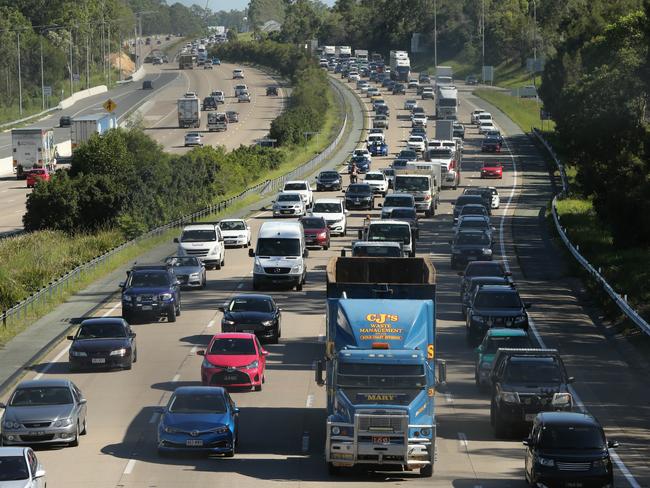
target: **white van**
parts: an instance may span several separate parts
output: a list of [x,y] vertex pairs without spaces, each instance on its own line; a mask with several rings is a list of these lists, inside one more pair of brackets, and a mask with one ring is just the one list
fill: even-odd
[[280,222],[266,221],[260,227],[255,250],[249,248],[249,256],[254,257],[253,278],[253,290],[259,290],[264,285],[288,285],[295,287],[297,291],[301,291],[306,278],[306,260],[308,253],[305,243],[303,226],[298,222]]
[[218,269],[225,265],[225,250],[224,239],[220,229],[217,223],[190,224],[183,228],[180,238],[174,238],[174,242],[178,244],[177,256],[193,256],[199,258],[205,265],[208,270],[211,267]]

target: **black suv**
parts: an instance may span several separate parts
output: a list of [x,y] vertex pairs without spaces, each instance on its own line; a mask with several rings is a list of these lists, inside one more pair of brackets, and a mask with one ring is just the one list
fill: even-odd
[[349,185],[345,193],[345,209],[357,209],[374,210],[374,195],[370,185],[362,183]]
[[566,410],[570,411],[573,405],[573,400],[568,387],[575,380],[568,376],[563,362],[557,350],[553,349],[512,349],[502,348],[497,351],[490,375],[491,392],[490,420],[497,437],[503,437],[511,430],[528,426],[534,421],[538,413],[542,412]]
[[468,315],[466,314],[470,301],[470,299],[480,286],[489,285],[506,285],[510,286],[511,282],[509,278],[505,276],[474,276],[469,279],[466,289],[460,298],[461,304],[461,311],[464,319]]
[[468,229],[463,231],[456,233],[453,240],[449,241],[451,248],[451,261],[450,259],[451,268],[454,269],[460,264],[465,264],[471,261],[488,261],[492,260],[492,253],[493,241],[490,233],[484,232],[480,230]]
[[469,187],[464,190],[463,195],[478,195],[482,197],[484,205],[487,209],[491,209],[492,203],[492,189],[485,187]]
[[125,283],[119,283],[122,290],[121,302],[122,306],[122,316],[128,323],[132,323],[136,318],[145,316],[156,320],[161,317],[166,317],[169,322],[175,322],[177,316],[181,315],[181,298],[180,283],[174,275],[171,266],[164,264],[156,264],[152,265],[136,265],[127,272],[128,277]]
[[394,95],[399,95],[397,94],[405,95],[406,93],[406,86],[402,83],[397,83],[393,86],[392,93]]
[[485,206],[489,216],[491,213],[491,209],[489,204],[485,205],[487,204],[481,195],[460,195],[453,204],[454,206],[453,215],[454,223],[456,222],[459,216],[463,206],[469,204],[476,204]]
[[468,343],[473,344],[481,341],[487,329],[494,327],[518,328],[528,330],[529,322],[527,311],[529,305],[522,302],[518,292],[513,286],[500,284],[501,285],[485,285],[478,287],[474,293],[469,299],[466,312],[466,332]]
[[476,261],[468,263],[464,271],[458,272],[458,275],[462,277],[460,285],[460,298],[462,299],[471,279],[478,276],[497,276],[508,277],[510,280],[511,273],[506,270],[502,262],[498,261]]
[[330,170],[328,171],[321,171],[316,179],[316,191],[335,190],[341,191],[341,175],[336,171]]
[[204,98],[203,103],[203,109],[204,111],[217,110],[218,108],[218,104],[216,98],[212,96],[209,96]]
[[269,96],[278,96],[279,92],[278,93],[278,88],[274,86],[268,86],[266,90],[266,95]]
[[612,465],[609,449],[619,447],[618,441],[607,441],[601,425],[591,415],[575,412],[543,412],[535,418],[529,437],[522,442],[526,446],[525,461],[525,478],[530,486],[577,486],[612,487],[614,483]]

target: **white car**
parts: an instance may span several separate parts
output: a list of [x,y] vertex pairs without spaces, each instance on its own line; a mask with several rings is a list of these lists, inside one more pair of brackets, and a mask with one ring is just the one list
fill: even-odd
[[499,208],[500,204],[500,197],[497,188],[493,187],[487,187],[492,191],[492,195],[491,208],[495,209]]
[[250,93],[247,91],[241,91],[237,97],[238,99],[238,103],[241,102],[246,102],[250,103],[251,101]]
[[248,88],[246,84],[237,84],[239,85],[235,85],[234,90],[235,97],[239,97],[237,96],[242,92],[248,92]]
[[244,79],[244,71],[241,69],[237,69],[233,70],[232,78],[234,79]]
[[184,94],[184,98],[198,98],[197,94],[194,92],[187,92]]
[[197,132],[190,132],[185,134],[184,139],[184,145],[185,147],[192,146],[203,146],[203,135]]
[[380,93],[379,88],[375,87],[370,87],[367,91],[366,93],[368,98],[375,96],[380,96]]
[[306,215],[306,206],[301,194],[299,192],[287,191],[279,194],[273,202],[272,212],[273,210],[273,217],[292,216],[302,216]]
[[475,125],[479,125],[483,122],[490,121],[492,121],[492,116],[491,114],[487,112],[482,112],[484,113],[477,114],[476,119]]
[[419,87],[419,81],[417,78],[413,78],[408,80],[408,85],[407,85],[409,89],[414,88],[418,89],[417,88]]
[[251,240],[251,229],[244,219],[224,219],[219,222],[219,226],[221,230],[225,245],[238,247],[241,246],[246,247],[250,246]]
[[370,186],[374,193],[378,193],[385,197],[388,190],[388,180],[386,176],[383,172],[379,171],[371,171],[366,174],[363,182]]
[[344,209],[343,200],[338,198],[334,198],[330,199],[319,199],[315,200],[310,214],[315,217],[320,217],[324,218],[329,228],[331,234],[346,235],[347,233],[347,215],[348,211]]
[[358,80],[356,84],[356,88],[359,89],[360,89],[364,86],[369,85],[369,82],[366,80]]
[[348,73],[348,79],[350,82],[353,81],[359,81],[361,78],[358,72],[353,72],[355,71]]
[[38,460],[34,451],[29,447],[0,447],[0,487],[15,488],[45,488],[47,484],[46,473],[42,465]]
[[426,127],[428,119],[426,115],[419,113],[415,114],[413,114],[411,118],[412,126],[414,127],[419,125],[420,126],[424,126]]
[[353,153],[352,152],[352,157],[359,157],[357,156],[363,157],[369,161],[370,162],[372,162],[372,156],[367,148],[359,148],[359,149],[355,149]]
[[485,134],[488,132],[492,131],[497,130],[492,120],[488,120],[486,121],[481,121],[478,130],[479,134]]
[[424,138],[421,136],[414,135],[409,137],[407,141],[407,148],[414,150],[417,152],[424,152],[426,148]]
[[474,110],[471,114],[471,116],[470,120],[471,124],[475,124],[476,126],[478,120],[478,116],[483,113],[487,113],[486,111],[482,109],[477,109],[479,110]]
[[413,99],[407,99],[404,104],[404,109],[407,110],[411,111],[418,106],[417,104],[417,100]]
[[312,190],[308,181],[304,180],[297,180],[295,181],[290,181],[286,182],[283,188],[282,192],[295,192],[300,193],[302,197],[306,207],[309,208],[313,203],[313,194]]

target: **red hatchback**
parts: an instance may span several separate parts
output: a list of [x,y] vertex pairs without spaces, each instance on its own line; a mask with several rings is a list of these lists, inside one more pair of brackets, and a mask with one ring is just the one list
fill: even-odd
[[204,358],[201,368],[201,377],[203,386],[244,387],[254,387],[255,391],[260,391],[265,380],[264,376],[267,352],[261,345],[255,335],[250,333],[220,333],[213,336],[206,350],[201,350],[196,353]]
[[306,246],[316,246],[321,247],[326,251],[330,245],[330,230],[324,218],[320,217],[307,216],[301,218],[300,221],[303,225],[305,241]]
[[480,174],[481,178],[495,178],[502,179],[503,173],[503,164],[500,162],[493,162],[485,161],[481,169]]
[[26,180],[27,188],[34,188],[37,182],[41,180],[46,181],[50,181],[50,174],[46,168],[37,168],[26,172]]

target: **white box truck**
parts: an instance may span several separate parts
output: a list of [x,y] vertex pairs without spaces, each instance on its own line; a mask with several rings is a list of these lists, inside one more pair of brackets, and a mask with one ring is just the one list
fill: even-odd
[[357,60],[360,61],[367,62],[369,58],[368,57],[368,51],[366,50],[355,49],[354,53]]
[[403,82],[407,82],[410,75],[410,60],[407,51],[391,50],[390,53],[390,59],[391,79]]
[[56,147],[54,139],[54,130],[51,128],[22,128],[22,129],[12,129],[12,163],[17,179],[22,179],[26,178],[26,172],[38,168],[46,168],[50,171],[54,171],[56,167]]
[[115,116],[110,114],[96,114],[76,117],[71,120],[71,148],[73,152],[79,145],[86,142],[95,134],[103,135],[109,130],[117,127],[117,122]]
[[438,84],[435,100],[436,118],[441,119],[456,120],[457,118],[458,104],[458,95],[456,87],[449,85],[440,86]]
[[180,128],[187,128],[189,127],[196,128],[200,127],[201,114],[199,97],[183,97],[178,99],[177,103],[178,111],[178,122]]
[[444,86],[453,85],[453,68],[449,66],[436,66],[436,86]]

